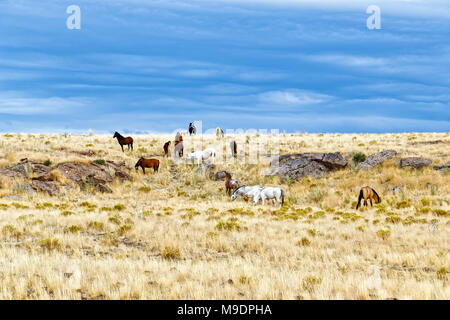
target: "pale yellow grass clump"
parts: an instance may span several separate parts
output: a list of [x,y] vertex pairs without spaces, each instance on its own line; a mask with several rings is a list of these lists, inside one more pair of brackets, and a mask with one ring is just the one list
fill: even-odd
[[[245,184],[280,185],[286,190],[286,203],[281,209],[270,205],[254,207],[240,199],[233,202],[225,195],[224,181],[212,181],[196,172],[196,167],[183,163],[179,164],[175,175],[171,170],[171,160],[162,158],[164,141],[173,140],[173,135],[134,135],[135,151],[123,153],[112,135],[79,136],[11,134],[0,136],[0,168],[6,168],[25,158],[56,163],[71,160],[91,161],[98,159],[124,161],[131,170],[133,182],[112,183],[113,194],[89,193],[75,188],[54,198],[42,193],[28,194],[20,188],[21,181],[0,180],[0,299],[389,299],[449,299],[450,174],[428,168],[414,171],[399,169],[395,158],[372,170],[358,170],[352,165],[318,180],[310,177],[294,182],[263,176],[268,163],[252,164],[241,162],[217,164],[217,168],[231,171],[234,178]],[[434,164],[450,161],[450,133],[412,133],[407,134],[360,135],[356,134],[286,134],[279,137],[281,153],[324,152],[362,152],[366,155],[393,148],[404,156],[432,157]],[[359,189],[366,184],[376,189],[382,198],[381,204],[355,211]],[[157,157],[161,162],[159,173],[134,171],[134,164],[140,156]],[[238,148],[249,152],[248,136],[226,137],[226,148],[231,138],[238,140]],[[404,188],[395,195],[382,193],[401,183]],[[193,138],[185,137],[185,155],[193,148]],[[205,145],[218,144],[215,136],[205,136]],[[412,144],[435,140],[445,141],[437,144]],[[79,154],[88,150],[95,152],[92,156]]]

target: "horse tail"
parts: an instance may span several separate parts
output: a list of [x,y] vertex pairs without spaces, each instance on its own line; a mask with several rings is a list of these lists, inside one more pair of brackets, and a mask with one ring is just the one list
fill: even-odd
[[358,204],[357,202],[356,210],[359,208],[361,201],[363,197],[363,191],[361,188],[360,193],[358,199]]
[[281,189],[281,200],[282,198],[281,205],[285,204],[284,203],[284,201],[285,193],[283,189]]

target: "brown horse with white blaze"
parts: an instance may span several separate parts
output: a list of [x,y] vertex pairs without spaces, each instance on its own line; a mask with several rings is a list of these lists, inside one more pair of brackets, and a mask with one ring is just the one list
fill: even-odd
[[157,159],[146,159],[143,157],[141,157],[138,161],[135,166],[135,169],[138,170],[139,165],[142,169],[144,174],[145,174],[145,168],[153,168],[155,173],[156,172],[159,170],[159,160]]
[[364,206],[368,206],[367,200],[369,199],[370,201],[371,206],[373,206],[372,200],[374,200],[376,204],[381,202],[381,199],[374,189],[368,186],[361,188],[360,193],[358,199],[358,203],[356,207],[357,210],[360,206],[362,198],[364,201]]
[[131,150],[133,150],[133,138],[131,137],[124,137],[120,134],[117,132],[116,131],[113,137],[113,138],[117,138],[118,142],[119,143],[121,147],[123,152],[124,152],[123,145],[127,145],[128,146],[128,150],[130,150],[130,146],[131,146]]
[[235,190],[239,187],[239,183],[237,180],[233,180],[231,179],[231,175],[229,172],[225,172],[225,181],[226,193],[231,196],[231,192]]

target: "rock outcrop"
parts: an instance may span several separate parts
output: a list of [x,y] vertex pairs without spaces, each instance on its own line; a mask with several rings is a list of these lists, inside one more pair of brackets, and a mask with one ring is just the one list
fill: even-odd
[[436,170],[450,170],[450,161],[449,161],[446,163],[440,164],[433,166],[433,169]]
[[392,158],[398,154],[395,150],[384,150],[384,151],[368,156],[366,160],[358,164],[358,167],[365,169],[373,168]]
[[205,174],[210,178],[208,179],[213,179],[214,177],[214,171],[216,167],[214,164],[213,164],[208,160],[204,161],[203,162],[197,169],[197,173],[200,174]]
[[318,178],[323,176],[334,170],[345,168],[348,163],[338,151],[334,153],[313,153],[293,154],[283,155],[279,157],[278,161],[272,161],[267,175],[281,175],[284,179],[288,177],[293,180],[297,180],[309,175]]
[[214,180],[216,181],[223,180],[225,179],[225,175],[226,173],[230,174],[231,177],[233,175],[229,172],[224,170],[220,170],[219,172],[218,170],[214,176]]
[[428,166],[432,163],[432,160],[431,159],[416,157],[406,157],[408,158],[403,158],[401,159],[399,164],[401,168],[412,168],[416,169]]
[[61,186],[68,191],[71,187],[56,180],[58,175],[63,176],[74,183],[79,185],[83,189],[91,185],[96,191],[112,193],[111,188],[106,184],[113,182],[115,178],[121,182],[132,179],[128,172],[128,168],[125,166],[125,162],[103,161],[83,162],[85,161],[71,161],[59,163],[54,167],[47,166],[34,160],[22,159],[21,162],[8,169],[0,169],[0,176],[11,178],[20,178],[30,181],[25,183],[30,190],[42,192],[46,192],[53,196],[59,194]]

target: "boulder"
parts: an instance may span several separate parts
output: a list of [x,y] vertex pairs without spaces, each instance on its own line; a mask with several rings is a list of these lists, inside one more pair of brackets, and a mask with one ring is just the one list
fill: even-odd
[[63,175],[72,181],[76,183],[81,183],[89,176],[93,176],[106,182],[112,182],[113,180],[112,176],[105,170],[104,166],[94,163],[89,163],[74,161],[70,161],[68,162],[59,163],[56,167],[61,173]]
[[348,163],[339,152],[334,153],[311,153],[295,154],[283,155],[279,157],[278,161],[276,160],[272,161],[267,175],[280,175],[284,178],[289,177],[290,179],[297,180],[309,175],[319,178],[334,170],[345,168]]
[[361,168],[363,169],[367,169],[375,167],[381,164],[385,161],[391,159],[398,154],[395,150],[384,150],[384,151],[368,156],[366,160],[357,165]]
[[48,181],[46,182],[38,180],[32,180],[32,182],[31,186],[34,190],[44,192],[46,192],[52,196],[58,195],[59,193],[59,188],[60,183],[55,181]]
[[26,175],[18,171],[15,171],[7,169],[0,169],[0,176],[8,178],[26,178]]
[[205,160],[197,169],[197,173],[199,174],[203,174],[201,173],[207,174],[210,179],[213,179],[214,175],[214,171],[216,167],[214,164],[212,164],[209,160]]
[[219,172],[218,170],[214,176],[214,180],[216,181],[223,180],[225,179],[225,175],[226,173],[230,174],[231,177],[233,175],[229,172],[224,170],[220,170]]
[[432,163],[432,160],[431,159],[416,157],[406,157],[408,158],[403,158],[401,159],[399,164],[401,168],[412,168],[416,169],[428,166]]
[[442,170],[446,169],[449,170],[450,168],[450,161],[449,161],[446,163],[440,164],[433,166],[433,169],[436,170]]

